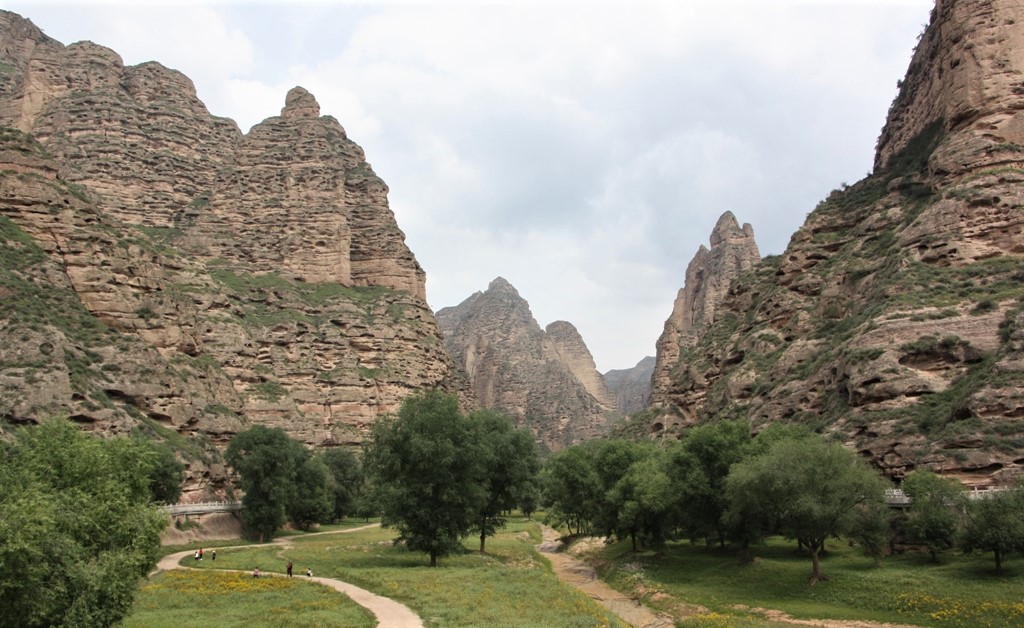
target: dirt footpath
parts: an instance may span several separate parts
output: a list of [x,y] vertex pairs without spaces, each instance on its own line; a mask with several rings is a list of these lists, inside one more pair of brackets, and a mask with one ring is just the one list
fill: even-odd
[[[376,618],[379,626],[390,628],[423,628],[423,623],[419,616],[402,604],[388,598],[383,597],[349,583],[334,579],[314,576],[301,578],[325,585],[348,596],[356,603],[370,611]],[[177,569],[193,569],[179,564],[182,559],[195,553],[193,549],[164,556],[158,563],[156,572]],[[217,549],[250,548],[272,545],[288,547],[294,539],[284,537],[262,545],[247,545],[216,548]],[[345,530],[310,534],[304,536],[335,534],[342,534],[372,527],[378,524]],[[286,577],[280,574],[264,573],[268,577]],[[248,571],[234,570],[217,570],[246,574]]]
[[672,628],[675,624],[670,616],[656,612],[645,606],[641,602],[613,589],[599,579],[591,566],[559,551],[561,547],[558,532],[547,526],[542,526],[543,542],[537,547],[551,563],[555,575],[562,581],[570,584],[605,607],[631,626],[638,628]]

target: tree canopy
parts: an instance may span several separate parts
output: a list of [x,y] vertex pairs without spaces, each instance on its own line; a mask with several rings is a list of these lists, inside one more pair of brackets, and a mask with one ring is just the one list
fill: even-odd
[[161,463],[152,447],[126,438],[103,439],[85,434],[68,422],[55,419],[17,430],[14,442],[0,445],[0,606],[6,626],[108,626],[119,622],[129,611],[139,579],[155,566],[159,548],[159,535],[168,520],[153,504],[152,477]]
[[820,555],[826,539],[850,532],[857,522],[858,505],[884,501],[884,482],[878,473],[840,444],[826,441],[818,436],[779,441],[770,446],[765,453],[736,464],[727,478],[726,487],[732,514],[741,514],[759,522],[763,533],[780,533],[795,539],[809,550],[812,562],[811,584],[826,578],[820,567]]
[[381,419],[374,424],[364,457],[365,468],[374,478],[383,524],[398,529],[400,539],[409,549],[428,553],[431,566],[436,566],[437,559],[461,549],[461,539],[474,528],[488,495],[484,482],[486,452],[475,437],[476,432],[471,423],[459,410],[456,397],[437,391],[431,391],[406,398],[396,416]]
[[301,510],[296,481],[298,473],[310,455],[302,444],[289,438],[282,429],[257,425],[234,436],[227,449],[226,460],[239,473],[241,486],[244,491],[242,517],[243,522],[262,541],[271,537],[287,521],[289,508]]

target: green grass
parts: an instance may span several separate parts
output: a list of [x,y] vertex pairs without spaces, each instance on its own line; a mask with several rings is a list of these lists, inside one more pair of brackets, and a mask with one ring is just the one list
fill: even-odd
[[254,626],[321,627],[371,627],[377,624],[372,615],[345,596],[325,586],[295,578],[266,578],[254,579],[250,575],[212,571],[175,571],[160,573],[143,586],[124,627],[175,628],[182,626]]
[[822,568],[831,579],[809,587],[810,562],[806,555],[796,553],[794,543],[777,539],[754,549],[755,561],[741,565],[735,550],[711,549],[686,543],[671,543],[663,556],[630,553],[628,543],[615,543],[599,553],[602,574],[615,589],[630,592],[641,585],[648,597],[659,592],[668,596],[648,603],[669,610],[679,601],[704,606],[717,617],[700,616],[681,625],[767,625],[762,616],[751,612],[750,608],[778,609],[797,618],[864,620],[932,626],[1018,626],[1024,624],[1024,604],[1019,593],[1024,585],[1024,561],[1010,563],[1001,576],[994,574],[990,555],[948,556],[936,564],[917,554],[889,557],[879,567],[844,542],[831,542]]
[[[217,561],[202,560],[201,569],[228,568],[250,571],[257,566],[264,572],[284,572],[287,560],[293,561],[298,578],[311,566],[315,575],[341,579],[406,604],[423,618],[425,625],[450,626],[623,626],[619,621],[587,597],[557,580],[546,561],[536,552],[534,545],[540,541],[539,525],[534,522],[513,522],[499,535],[488,539],[487,555],[468,550],[475,540],[467,540],[467,553],[440,559],[438,567],[430,568],[426,554],[414,553],[393,545],[394,531],[377,528],[336,535],[293,537],[291,548],[266,547],[219,551]],[[185,564],[192,565],[193,559],[185,559]]]

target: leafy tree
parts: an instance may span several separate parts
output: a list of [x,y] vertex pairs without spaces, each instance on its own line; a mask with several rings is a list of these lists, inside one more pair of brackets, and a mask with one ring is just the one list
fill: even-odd
[[125,438],[100,439],[83,433],[65,420],[52,420],[17,430],[14,442],[0,444],[0,614],[6,626],[107,626],[117,623],[129,612],[139,579],[154,567],[159,551],[159,535],[167,520],[152,504],[150,478],[157,463],[153,450]]
[[915,471],[906,477],[902,486],[905,493],[912,499],[904,525],[905,534],[911,542],[923,545],[927,548],[933,561],[938,561],[938,552],[950,549],[955,546],[958,530],[958,519],[957,512],[962,508],[964,488],[960,482],[942,477],[929,471]]
[[294,488],[287,506],[287,514],[290,521],[301,529],[308,530],[316,523],[326,523],[332,520],[334,505],[334,496],[329,485],[329,473],[326,465],[321,458],[307,455],[295,472]]
[[486,497],[477,516],[480,540],[480,553],[485,552],[485,540],[505,525],[504,512],[516,506],[521,496],[530,491],[532,483],[541,467],[535,442],[528,431],[516,429],[508,417],[492,410],[479,410],[469,414],[468,419],[471,423],[480,446],[484,486]]
[[799,438],[794,440],[781,440],[771,445],[765,453],[735,464],[726,481],[726,488],[731,510],[760,523],[762,531],[776,531],[795,539],[808,549],[812,562],[811,585],[827,578],[821,570],[820,555],[828,538],[849,534],[856,521],[857,506],[883,501],[884,480],[852,452],[836,443],[829,443],[820,438]]
[[1018,486],[1017,488],[992,493],[968,502],[966,521],[960,544],[965,552],[977,550],[993,552],[994,556],[996,571],[1001,571],[1005,555],[1013,551],[1024,551],[1024,488]]
[[287,508],[295,492],[297,472],[309,455],[303,445],[289,438],[283,430],[258,425],[236,435],[228,446],[225,459],[240,474],[241,486],[245,492],[241,514],[243,522],[255,533],[260,541],[270,538],[287,521]]
[[330,475],[330,486],[333,497],[333,520],[338,521],[355,512],[355,503],[357,498],[361,493],[365,483],[360,462],[351,450],[343,448],[331,448],[321,455]]
[[580,446],[590,450],[595,471],[600,483],[600,490],[589,505],[588,517],[600,533],[607,535],[613,534],[619,524],[618,504],[612,501],[612,491],[627,473],[633,464],[648,457],[652,451],[651,445],[620,439],[605,439],[586,443]]
[[569,529],[570,534],[579,534],[590,525],[590,516],[603,492],[600,478],[596,471],[592,450],[579,446],[573,446],[559,451],[550,458],[542,469],[541,480],[544,502],[547,507],[547,518],[554,526],[565,524]]
[[184,465],[176,459],[172,450],[167,446],[140,439],[137,441],[153,450],[153,461],[149,477],[149,488],[156,502],[169,504],[176,503],[181,495],[184,478]]
[[638,551],[638,536],[650,545],[661,547],[672,529],[678,504],[678,497],[668,473],[664,457],[656,450],[650,450],[647,456],[633,463],[608,494],[608,501],[617,514],[614,534],[620,538],[627,536],[631,539],[633,552]]
[[708,539],[715,538],[723,548],[727,535],[725,515],[728,505],[725,492],[725,482],[732,465],[749,456],[753,450],[750,424],[743,420],[731,421],[722,421],[696,427],[688,431],[673,453],[673,467],[680,493],[679,498],[683,505],[685,522],[691,531]]
[[528,520],[532,519],[532,514],[537,511],[540,501],[539,484],[538,486],[539,477],[534,477],[523,489],[519,495],[516,504],[520,511],[526,516]]
[[364,458],[364,464],[378,486],[383,525],[397,528],[400,538],[410,550],[426,552],[430,557],[430,566],[436,566],[438,559],[461,549],[461,539],[473,529],[486,498],[483,458],[486,454],[480,447],[473,424],[459,411],[457,398],[437,390],[408,397],[400,407],[397,417],[385,418],[374,424]]
[[863,548],[865,554],[874,559],[875,567],[880,566],[880,560],[884,554],[890,542],[892,532],[891,528],[892,524],[890,509],[885,503],[870,501],[858,505],[855,511],[849,537]]

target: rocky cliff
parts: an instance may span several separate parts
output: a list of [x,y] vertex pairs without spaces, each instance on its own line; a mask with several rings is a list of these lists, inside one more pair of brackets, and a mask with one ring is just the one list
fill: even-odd
[[593,359],[578,331],[569,322],[557,321],[542,330],[530,311],[529,305],[505,279],[499,277],[492,281],[485,292],[477,292],[458,305],[439,310],[436,315],[446,346],[456,362],[464,368],[477,400],[482,407],[500,409],[514,418],[520,426],[528,428],[552,451],[605,433],[609,421],[615,414],[614,399],[597,370]]
[[656,361],[651,383],[653,400],[660,400],[671,385],[672,371],[679,363],[681,349],[694,345],[701,336],[716,320],[716,312],[724,299],[733,280],[761,260],[751,225],[747,223],[740,227],[734,215],[727,211],[719,219],[710,237],[710,249],[701,246],[687,267],[683,288],[677,293],[672,312],[656,345]]
[[[283,110],[242,135],[233,121],[210,115],[187,78],[154,62],[125,67],[115,52],[88,42],[63,46],[17,15],[0,10],[0,126],[0,227],[2,315],[0,322],[0,412],[12,420],[33,420],[48,414],[66,414],[98,431],[126,431],[144,428],[211,455],[232,434],[252,423],[275,425],[313,446],[358,443],[379,414],[393,411],[408,393],[439,385],[465,394],[424,297],[424,276],[387,205],[387,189],[334,117],[321,116],[316,99],[300,87],[288,92]],[[205,490],[202,478],[192,477],[191,488]]]
[[647,408],[650,400],[652,376],[654,372],[656,361],[655,356],[647,356],[630,369],[610,370],[604,374],[604,381],[615,400],[615,407],[622,413],[628,415],[639,412]]
[[874,173],[854,185],[835,191],[811,213],[782,255],[766,258],[731,283],[708,326],[695,342],[680,341],[666,349],[671,374],[652,399],[661,412],[648,429],[670,434],[693,422],[746,415],[757,424],[780,421],[804,423],[837,435],[896,478],[915,468],[930,468],[975,484],[998,483],[1020,473],[1024,455],[1024,189],[1024,4],[1017,0],[942,0],[937,4],[879,139]]

